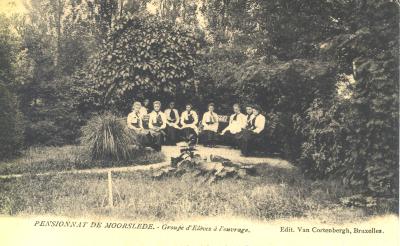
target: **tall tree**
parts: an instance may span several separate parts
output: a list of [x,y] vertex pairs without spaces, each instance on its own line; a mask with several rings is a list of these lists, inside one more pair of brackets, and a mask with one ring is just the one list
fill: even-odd
[[21,113],[20,113],[17,99],[13,92],[16,79],[15,63],[17,62],[15,58],[18,48],[18,40],[11,29],[11,20],[4,15],[0,15],[0,140],[0,159],[11,156],[19,151],[23,143],[22,133],[23,135],[23,118]]
[[11,25],[11,20],[4,15],[0,15],[0,82],[11,87],[14,80],[13,68],[13,64],[15,61],[15,55],[17,47],[17,38],[12,34]]

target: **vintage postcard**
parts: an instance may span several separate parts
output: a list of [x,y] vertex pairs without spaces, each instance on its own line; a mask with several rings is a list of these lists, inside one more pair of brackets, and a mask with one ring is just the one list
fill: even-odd
[[0,245],[316,245],[399,245],[399,18],[400,2],[395,0],[53,0],[0,0]]

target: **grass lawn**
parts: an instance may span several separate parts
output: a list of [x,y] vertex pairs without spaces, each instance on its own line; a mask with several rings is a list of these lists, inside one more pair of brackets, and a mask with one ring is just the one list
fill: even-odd
[[[55,174],[38,176],[33,173],[84,168],[90,168],[88,159],[82,155],[81,147],[67,146],[59,148],[41,148],[28,150],[25,156],[9,162],[0,163],[0,174],[31,172],[31,175],[18,178],[0,178],[0,214],[17,215],[53,215],[79,217],[86,216],[109,216],[114,218],[137,219],[177,220],[205,216],[233,216],[261,220],[268,220],[288,218],[306,218],[335,223],[350,222],[364,219],[372,214],[389,214],[392,208],[381,205],[368,211],[360,208],[349,208],[340,204],[340,198],[353,195],[351,190],[334,181],[313,181],[306,178],[295,168],[265,164],[256,164],[256,175],[240,179],[223,179],[211,184],[205,182],[204,177],[197,177],[190,173],[180,177],[167,177],[160,180],[152,177],[152,170],[123,173],[113,172],[114,194],[114,209],[107,208],[107,174]],[[158,162],[165,158],[161,154],[147,153],[141,157],[141,163]],[[137,159],[131,162],[138,164]]]
[[111,210],[107,206],[107,175],[95,174],[73,174],[38,176],[33,175],[21,178],[4,179],[0,180],[0,213],[12,215],[54,215],[78,217],[95,215],[129,219],[150,219],[173,220],[204,216],[232,216],[243,217],[260,220],[266,220],[286,218],[308,218],[317,219],[321,221],[339,223],[364,219],[367,215],[365,210],[342,207],[339,203],[339,197],[352,194],[335,182],[312,182],[304,178],[297,171],[262,165],[258,165],[258,176],[251,176],[245,179],[236,180],[230,179],[222,180],[212,184],[205,183],[202,179],[188,174],[180,178],[174,177],[162,180],[156,180],[152,178],[149,171],[143,171],[132,173],[113,173],[113,181],[116,188],[114,192],[115,207]]
[[78,146],[70,145],[71,146],[55,147],[32,147],[27,150],[18,158],[5,161],[0,161],[0,175],[31,173],[40,173],[56,171],[64,171],[78,169],[88,169],[98,167],[125,166],[140,165],[158,163],[164,161],[165,157],[162,153],[147,150],[139,153],[136,157],[128,162],[92,161],[89,155],[82,146]]

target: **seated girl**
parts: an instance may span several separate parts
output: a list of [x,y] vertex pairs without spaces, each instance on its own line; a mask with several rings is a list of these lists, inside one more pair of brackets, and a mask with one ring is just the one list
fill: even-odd
[[202,134],[204,137],[204,145],[208,147],[215,147],[217,133],[219,124],[218,120],[218,116],[214,111],[215,107],[213,102],[208,105],[208,111],[204,113],[202,120],[203,129]]
[[198,131],[198,126],[197,128],[198,121],[198,117],[197,113],[193,110],[192,111],[192,106],[191,104],[187,104],[185,109],[186,110],[182,112],[180,122],[182,126],[181,129],[182,129],[183,139],[191,144],[195,144],[197,143]]

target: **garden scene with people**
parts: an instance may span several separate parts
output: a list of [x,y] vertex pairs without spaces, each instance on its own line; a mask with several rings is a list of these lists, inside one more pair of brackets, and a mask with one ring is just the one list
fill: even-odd
[[30,0],[13,2],[24,10],[13,14],[0,12],[0,215],[112,216],[118,218],[175,220],[195,217],[222,216],[244,217],[261,221],[294,218],[314,219],[325,222],[342,223],[398,213],[399,63],[398,55],[399,7],[397,1],[319,0],[101,0]]

